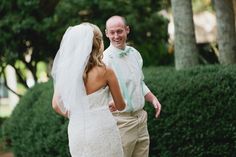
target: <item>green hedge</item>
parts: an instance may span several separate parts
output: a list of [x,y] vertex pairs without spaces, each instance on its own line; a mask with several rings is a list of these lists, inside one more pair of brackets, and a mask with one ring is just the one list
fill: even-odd
[[236,157],[236,123],[235,119],[236,111],[236,65],[232,66],[212,66],[200,67],[176,72],[175,70],[170,68],[166,69],[162,69],[150,68],[145,70],[146,82],[151,89],[158,97],[162,105],[162,110],[160,118],[157,120],[153,119],[153,110],[147,107],[146,108],[149,113],[149,128],[151,139],[150,157],[232,157]]
[[9,120],[6,121],[2,130],[9,147],[11,147],[16,157],[64,157],[69,156],[69,150],[67,146],[67,140],[68,142],[67,133],[67,128],[68,120],[58,115],[53,111],[51,106],[52,90],[52,81],[42,84],[38,84],[28,91],[25,96],[21,99],[19,103],[13,112]]
[[3,123],[7,118],[8,117],[0,117],[0,155],[2,151],[6,151],[5,150],[3,146],[3,140],[4,142],[3,137],[2,127],[1,127]]
[[[236,111],[236,66],[207,66],[205,67],[198,67],[182,71],[176,71],[172,68],[150,68],[144,69],[145,79],[147,84],[150,88],[158,97],[162,105],[162,111],[159,119],[154,119],[154,111],[150,104],[145,106],[149,116],[148,122],[151,139],[150,157],[236,157],[236,123],[235,119]],[[4,124],[2,128],[5,140],[11,142],[7,144],[13,149],[16,157],[65,157],[69,156],[68,148],[67,129],[68,120],[56,114],[51,107],[52,89],[52,82],[39,84],[30,89],[17,106],[12,115]]]

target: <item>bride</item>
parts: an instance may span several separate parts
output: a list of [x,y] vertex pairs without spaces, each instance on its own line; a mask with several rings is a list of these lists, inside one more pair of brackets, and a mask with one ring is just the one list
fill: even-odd
[[52,101],[53,109],[58,113],[69,118],[68,133],[70,153],[72,157],[123,157],[123,152],[119,132],[115,121],[108,108],[109,95],[111,94],[114,100],[117,109],[122,110],[126,107],[120,91],[117,79],[112,69],[106,67],[102,61],[101,62],[104,48],[101,30],[96,25],[89,23],[83,23],[67,29],[62,39],[61,44],[53,63],[52,73],[54,84],[54,93]]

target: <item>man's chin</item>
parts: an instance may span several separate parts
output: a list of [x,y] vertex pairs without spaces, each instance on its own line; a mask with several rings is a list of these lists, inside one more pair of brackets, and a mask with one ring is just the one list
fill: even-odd
[[124,45],[122,44],[117,43],[113,43],[113,44],[116,48],[123,49],[124,47]]

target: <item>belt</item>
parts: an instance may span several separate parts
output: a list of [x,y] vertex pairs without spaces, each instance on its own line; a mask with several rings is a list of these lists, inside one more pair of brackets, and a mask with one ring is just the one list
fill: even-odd
[[129,112],[122,112],[116,111],[111,113],[115,116],[135,116],[139,114],[143,111],[145,110],[141,109],[140,110]]

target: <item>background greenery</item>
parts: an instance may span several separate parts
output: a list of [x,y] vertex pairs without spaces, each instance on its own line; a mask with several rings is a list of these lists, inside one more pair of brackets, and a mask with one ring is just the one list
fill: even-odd
[[[147,84],[156,95],[162,104],[162,111],[159,119],[154,119],[154,110],[148,103],[144,108],[149,112],[148,125],[151,138],[150,157],[188,157],[192,156],[197,157],[235,157],[236,145],[236,123],[235,119],[236,111],[236,66],[218,66],[208,66],[198,67],[187,70],[177,71],[172,67],[164,67],[156,68],[152,67],[144,69]],[[3,135],[2,138],[9,147],[11,147],[17,157],[31,157],[33,153],[35,157],[64,157],[69,156],[67,141],[67,128],[68,120],[56,114],[51,107],[52,89],[52,81],[47,82],[49,83],[39,84],[29,90],[26,94],[20,101],[9,120],[4,123],[2,130]]]
[[[41,62],[45,62],[49,68],[45,70],[49,75],[50,71],[50,65],[59,47],[60,42],[63,35],[68,26],[76,25],[86,21],[91,22],[99,26],[104,34],[105,30],[105,22],[110,16],[118,14],[126,17],[131,29],[131,33],[129,35],[129,42],[142,53],[145,66],[152,65],[168,64],[173,63],[173,54],[169,54],[167,51],[167,42],[168,38],[167,31],[167,19],[164,18],[158,13],[161,9],[164,0],[159,1],[147,0],[136,0],[135,3],[131,0],[78,0],[22,0],[0,0],[0,28],[1,32],[0,45],[0,75],[4,74],[4,70],[7,65],[10,65],[15,68],[17,76],[17,81],[27,88],[31,87],[27,83],[26,74],[28,70],[32,73],[34,81],[39,82],[40,76],[36,73],[40,71],[37,65]],[[108,40],[104,35],[105,47],[109,46]],[[24,94],[18,92],[19,96]]]
[[[6,121],[5,118],[0,118],[0,127],[3,121],[6,122],[0,129],[0,149],[2,141],[7,148],[14,150],[16,157],[27,157],[32,156],[36,157],[53,156],[69,156],[67,142],[67,128],[68,120],[55,114],[51,108],[52,82],[37,85],[28,91],[29,86],[26,81],[27,72],[31,72],[35,82],[40,82],[41,75],[47,75],[50,71],[50,64],[59,46],[62,35],[68,26],[87,21],[97,24],[104,33],[106,19],[112,15],[117,14],[125,16],[132,30],[129,36],[129,44],[140,50],[144,60],[144,66],[173,65],[173,46],[167,52],[167,21],[158,12],[166,6],[170,7],[170,0],[138,0],[134,1],[130,0],[52,0],[0,0],[0,77],[6,80],[5,68],[8,64],[15,68],[20,90],[15,93],[19,95],[28,92],[21,100],[10,118]],[[147,104],[145,108],[149,114],[149,129],[151,138],[150,157],[187,157],[191,156],[202,157],[230,157],[235,157],[236,143],[236,127],[234,118],[235,112],[235,66],[216,66],[197,67],[188,70],[176,71],[170,67],[157,68],[151,67],[145,69],[146,82],[151,89],[158,97],[162,104],[162,111],[161,116],[158,120],[154,120],[154,110]],[[201,60],[200,64],[219,63],[216,54],[218,47],[213,51],[207,42],[198,46],[199,54],[206,60]],[[222,1],[212,0],[191,0],[194,4],[192,9],[196,12],[213,9],[211,5]],[[216,9],[223,17],[227,17],[228,9]],[[223,31],[227,29],[231,21],[227,20],[219,24],[223,24]],[[229,6],[231,0],[216,4],[220,6]],[[178,12],[192,6],[186,5],[179,5]],[[225,31],[220,39],[230,34],[232,35],[236,32]],[[181,45],[182,50],[191,44],[187,40],[187,44]],[[104,36],[106,48],[110,42]],[[177,4],[181,1],[175,0],[173,4]],[[223,54],[228,54],[223,51],[218,51]],[[189,56],[190,50],[184,57]],[[190,17],[186,14],[184,19]],[[188,64],[183,67],[189,68]],[[4,85],[8,87],[5,80]],[[222,43],[231,43],[227,41]]]
[[[236,66],[225,66],[213,65],[215,66],[198,67],[177,72],[173,68],[167,69],[159,69],[151,68],[145,70],[146,81],[153,91],[158,97],[162,104],[162,111],[160,119],[156,121],[151,115],[155,113],[149,114],[149,129],[152,141],[151,144],[151,157],[161,156],[162,157],[220,157],[235,157],[236,145],[236,122],[234,119],[236,112],[236,83]],[[145,108],[150,112],[152,112],[149,107]]]

